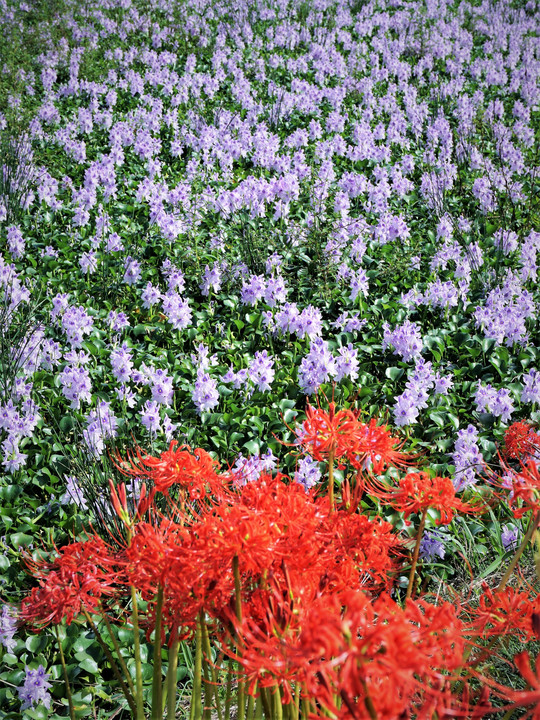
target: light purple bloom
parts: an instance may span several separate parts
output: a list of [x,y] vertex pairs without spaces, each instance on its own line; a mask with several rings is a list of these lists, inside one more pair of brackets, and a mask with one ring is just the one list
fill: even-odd
[[401,355],[404,361],[406,362],[418,356],[422,351],[423,346],[420,327],[416,324],[407,320],[400,326],[396,326],[392,332],[387,322],[383,324],[384,333],[382,347],[384,351],[391,344],[394,348],[394,354]]
[[21,709],[24,710],[42,702],[48,710],[51,705],[51,696],[48,690],[52,684],[48,682],[50,675],[45,672],[45,668],[40,664],[37,669],[31,669],[26,665],[26,673],[23,685],[17,688],[20,700],[22,701]]
[[270,391],[272,382],[275,375],[273,358],[268,356],[268,352],[265,350],[261,352],[257,351],[247,370],[247,377],[257,388],[261,392]]
[[322,476],[319,463],[309,455],[299,460],[297,469],[294,476],[294,480],[302,484],[306,490],[308,490],[320,482]]
[[517,549],[519,536],[520,534],[518,530],[515,526],[507,524],[502,527],[501,540],[503,547],[506,552],[513,551]]
[[61,497],[61,502],[66,503],[73,503],[83,510],[88,508],[87,502],[82,489],[77,478],[73,476],[66,476],[66,493]]
[[16,646],[16,642],[14,639],[17,629],[17,613],[14,607],[7,604],[3,604],[0,614],[0,642],[6,649],[8,653],[12,653]]
[[145,403],[143,410],[140,414],[141,423],[151,434],[155,434],[160,430],[161,424],[159,409],[159,406],[157,402],[150,400]]
[[219,404],[219,394],[216,381],[207,373],[200,369],[197,374],[197,378],[192,396],[193,401],[195,404],[199,413],[205,412],[211,410]]
[[540,403],[540,373],[535,369],[531,369],[529,372],[523,375],[524,387],[521,396],[521,402],[528,403]]
[[484,460],[478,446],[478,432],[473,425],[468,425],[468,427],[459,431],[456,440],[452,457],[452,461],[455,467],[453,483],[458,492],[472,485],[476,484],[479,474],[484,466]]
[[431,562],[438,557],[442,559],[445,557],[445,551],[444,540],[441,534],[436,531],[431,531],[427,530],[424,534],[420,542],[420,557],[429,562]]

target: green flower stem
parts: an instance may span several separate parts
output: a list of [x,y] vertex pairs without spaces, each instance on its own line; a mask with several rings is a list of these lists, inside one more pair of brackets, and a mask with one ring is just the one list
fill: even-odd
[[427,508],[424,508],[421,518],[418,530],[417,535],[409,578],[409,582],[406,595],[406,600],[412,597],[414,579],[417,565],[420,547],[420,543],[423,535],[427,513]]
[[262,720],[263,716],[263,708],[262,699],[260,695],[256,698],[254,714],[254,719],[257,720]]
[[273,716],[272,715],[272,711],[268,688],[261,687],[259,693],[260,691],[260,696],[263,709],[266,720],[271,720]]
[[139,717],[137,713],[137,708],[133,697],[123,678],[119,668],[110,650],[88,612],[83,609],[83,612],[87,621],[110,664],[114,674],[119,683],[123,693],[130,707],[132,714],[138,720],[144,720],[144,713]]
[[283,720],[283,708],[281,694],[279,688],[277,686],[273,695],[273,700],[274,716],[275,720]]
[[71,720],[75,720],[75,709],[73,703],[72,695],[67,670],[66,664],[61,641],[59,634],[58,627],[55,627],[55,633],[57,638],[59,650],[60,657],[65,683],[70,715]]
[[246,714],[246,720],[253,720],[255,703],[253,695],[249,695],[248,700]]
[[152,720],[161,720],[163,716],[162,689],[161,637],[162,623],[162,612],[164,591],[162,585],[159,585],[157,594],[155,614],[156,618],[154,636],[153,671],[152,700],[152,711],[151,716]]
[[310,698],[304,697],[301,700],[301,710],[302,720],[308,720],[309,717],[311,712],[311,703],[309,699]]
[[295,682],[294,695],[294,716],[295,720],[298,720],[300,711],[300,694],[301,696],[300,688],[300,684]]
[[203,645],[202,662],[204,685],[204,697],[203,720],[211,720],[211,715],[213,691],[210,678],[209,664],[208,661],[204,646],[204,634],[203,629],[204,619],[201,624],[201,640]]
[[504,588],[518,563],[523,553],[538,527],[540,523],[540,510],[530,522],[529,527],[520,545],[512,559],[506,571],[497,588],[496,592],[501,592]]
[[[240,623],[242,619],[241,579],[239,569],[239,559],[237,555],[233,559],[232,564],[235,592],[235,605],[236,617]],[[237,720],[244,720],[245,710],[245,699],[244,684],[239,675],[238,680],[237,696],[238,700],[237,716]]]
[[134,638],[134,655],[136,674],[136,710],[134,714],[137,720],[145,720],[144,714],[143,693],[142,666],[141,659],[138,614],[138,609],[136,591],[135,587],[131,585],[132,615],[132,619]]
[[206,655],[208,665],[210,669],[214,700],[215,708],[219,720],[223,720],[221,705],[219,698],[218,682],[216,669],[212,662],[211,648],[207,626],[206,622],[203,622],[202,627],[203,648]]
[[234,661],[231,659],[229,659],[229,669],[227,677],[226,689],[226,693],[224,715],[224,720],[230,720],[230,712],[232,692],[232,685],[234,670]]
[[106,626],[117,655],[118,661],[126,679],[128,685],[132,694],[135,695],[135,688],[131,676],[124,659],[120,651],[120,648],[112,627],[105,611],[101,608],[102,616]]
[[190,720],[201,720],[202,712],[201,704],[202,666],[202,637],[201,618],[200,614],[196,621],[195,652],[195,659],[192,696],[190,714]]
[[178,657],[180,642],[177,629],[175,629],[173,641],[169,650],[169,664],[167,672],[166,683],[164,694],[164,700],[166,697],[167,709],[167,720],[175,720],[176,708],[176,696],[177,678],[176,680],[178,661]]

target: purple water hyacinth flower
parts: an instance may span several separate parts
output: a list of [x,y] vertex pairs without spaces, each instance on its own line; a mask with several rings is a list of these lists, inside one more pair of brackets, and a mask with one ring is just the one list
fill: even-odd
[[59,375],[59,379],[62,393],[66,399],[70,401],[70,408],[79,410],[81,401],[91,402],[91,381],[89,373],[84,367],[68,364]]
[[428,562],[432,562],[437,558],[444,559],[445,555],[445,545],[443,536],[438,532],[433,530],[433,531],[428,530],[424,534],[420,542],[420,557]]
[[349,313],[345,311],[331,324],[331,326],[343,332],[351,333],[360,331],[367,323],[367,318],[360,318],[360,312],[349,316]]
[[140,414],[140,420],[142,424],[147,430],[149,433],[154,434],[160,430],[161,426],[161,422],[159,410],[159,405],[156,401],[149,400],[144,405],[143,409]]
[[163,296],[159,288],[154,286],[151,282],[148,282],[141,294],[141,298],[143,301],[143,307],[148,310],[161,300]]
[[273,368],[274,364],[274,359],[268,356],[268,352],[265,350],[261,352],[256,352],[254,357],[251,361],[247,370],[247,377],[257,388],[261,392],[271,391],[271,384],[274,379],[275,373]]
[[106,401],[101,401],[98,405],[97,409],[90,412],[86,419],[86,427],[83,432],[83,438],[89,452],[93,456],[98,457],[102,455],[105,449],[105,440],[117,436],[118,420],[110,408],[111,403]]
[[266,288],[264,293],[264,297],[266,304],[273,308],[278,304],[284,303],[286,301],[287,291],[283,277],[279,275],[274,276],[269,278],[267,282]]
[[50,675],[45,672],[45,668],[40,664],[37,669],[32,669],[26,666],[26,672],[23,685],[17,688],[20,700],[22,701],[21,710],[24,710],[42,702],[47,709],[50,709],[52,698],[48,690],[52,685],[48,682]]
[[402,427],[416,422],[419,414],[419,410],[417,406],[417,398],[416,393],[406,391],[397,397],[393,409],[394,421],[397,427]]
[[17,259],[22,257],[24,255],[26,242],[23,237],[21,229],[17,226],[13,225],[7,228],[7,241],[8,249],[13,258]]
[[2,463],[4,467],[4,469],[12,474],[26,464],[27,455],[21,452],[19,446],[20,438],[15,435],[9,435],[1,444],[3,455]]
[[475,398],[478,412],[488,412],[501,419],[504,423],[508,422],[514,409],[513,402],[508,389],[502,388],[497,391],[489,384],[483,386],[479,380],[475,394]]
[[132,352],[125,341],[119,348],[114,349],[111,351],[110,360],[114,377],[121,383],[127,383],[130,379],[133,371]]
[[515,232],[507,230],[498,229],[493,236],[493,240],[495,247],[505,255],[508,255],[518,249],[518,237]]
[[219,404],[219,393],[216,380],[211,378],[210,374],[201,369],[197,373],[197,378],[192,395],[192,398],[199,413],[206,412],[211,410]]
[[128,318],[126,314],[122,311],[117,311],[113,310],[108,313],[107,320],[109,325],[113,331],[119,333],[126,328],[131,326]]
[[478,477],[484,466],[484,460],[477,443],[478,443],[478,431],[472,424],[466,428],[458,431],[453,453],[452,458],[452,462],[455,468],[453,483],[458,492],[477,483]]
[[133,391],[128,385],[123,384],[115,389],[116,394],[119,400],[127,405],[127,407],[131,408],[135,407],[136,403],[136,397]]
[[310,395],[316,392],[322,383],[327,382],[330,377],[334,377],[336,373],[336,364],[327,342],[318,337],[312,340],[308,355],[302,359],[298,372],[298,382],[300,387],[304,393]]
[[531,369],[529,372],[523,375],[523,379],[524,387],[521,396],[521,402],[528,403],[540,403],[540,373],[535,369]]
[[88,314],[83,306],[67,306],[64,311],[61,320],[61,325],[67,336],[67,340],[74,349],[81,346],[85,335],[91,334],[93,326],[93,318]]
[[294,330],[300,338],[308,337],[312,339],[321,335],[322,333],[322,315],[320,309],[308,304],[295,320],[294,326]]
[[8,653],[12,653],[16,646],[16,642],[14,639],[17,629],[17,614],[16,609],[12,606],[7,604],[3,604],[0,614],[0,644],[4,646]]
[[197,350],[196,354],[191,354],[191,360],[194,366],[198,370],[208,370],[209,368],[218,364],[218,358],[216,354],[210,356],[210,351],[208,347],[201,342],[196,349]]
[[79,264],[83,273],[93,274],[97,269],[98,264],[97,255],[96,251],[90,251],[82,253],[82,254],[79,260]]
[[277,460],[270,448],[264,455],[253,455],[246,459],[243,454],[239,454],[232,469],[233,481],[236,486],[243,486],[249,482],[253,482],[257,480],[263,472],[271,472],[277,468]]
[[181,330],[185,329],[191,324],[192,316],[192,312],[189,306],[188,300],[182,298],[174,291],[168,291],[162,298],[162,302],[163,312],[174,329]]
[[277,330],[283,334],[295,332],[298,325],[300,314],[296,303],[285,303],[276,313],[274,317],[274,324]]
[[178,425],[173,423],[169,416],[165,414],[162,425],[163,431],[165,433],[166,439],[169,443],[175,437],[175,433],[177,429]]
[[66,476],[66,493],[61,497],[60,501],[63,503],[73,503],[82,510],[87,510],[88,508],[87,502],[82,489],[79,484],[78,479],[74,476]]
[[222,282],[222,270],[219,263],[215,262],[211,269],[208,265],[205,266],[205,270],[203,276],[203,281],[200,285],[201,291],[204,296],[208,297],[211,287],[215,293],[219,292]]
[[351,293],[348,299],[353,303],[359,294],[367,297],[369,290],[369,283],[366,272],[363,268],[359,268],[359,269],[350,273],[350,285]]
[[241,302],[245,305],[254,305],[263,298],[266,290],[266,279],[261,275],[251,275],[249,279],[242,281],[241,296]]
[[394,354],[401,355],[404,361],[406,362],[418,356],[422,352],[423,346],[420,328],[418,325],[408,320],[406,320],[401,326],[397,326],[392,332],[387,322],[383,324],[383,330],[384,332],[382,345],[383,351],[391,344],[394,348]]
[[515,551],[518,546],[520,535],[519,529],[512,525],[507,524],[501,527],[501,541],[505,552],[511,551]]
[[339,347],[339,355],[335,361],[335,377],[337,381],[339,381],[348,376],[353,382],[358,376],[359,361],[358,358],[358,352],[350,342],[346,347]]
[[297,468],[294,477],[295,481],[303,485],[306,491],[318,484],[320,482],[322,475],[320,468],[320,463],[310,456],[308,455],[299,460]]
[[174,392],[172,378],[168,376],[166,372],[161,369],[156,369],[151,378],[151,382],[152,400],[169,407],[172,404]]
[[124,261],[124,271],[123,282],[129,285],[134,285],[138,282],[141,277],[142,273],[140,263],[135,259],[128,255]]

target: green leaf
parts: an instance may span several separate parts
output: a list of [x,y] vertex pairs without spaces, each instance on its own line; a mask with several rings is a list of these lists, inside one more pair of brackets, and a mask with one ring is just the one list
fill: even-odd
[[84,670],[85,670],[91,674],[95,675],[99,675],[100,671],[99,667],[97,663],[92,657],[86,656],[85,658],[79,661],[79,666]]
[[25,644],[27,650],[35,654],[36,654],[44,650],[49,644],[50,638],[42,633],[38,635],[32,635],[26,639]]
[[398,380],[402,376],[404,372],[403,368],[400,368],[396,366],[391,366],[393,367],[388,367],[385,371],[385,375],[393,381]]
[[10,537],[11,543],[14,548],[25,547],[33,543],[35,538],[22,532],[15,532]]
[[243,447],[247,449],[252,455],[256,455],[259,454],[260,450],[260,446],[258,442],[254,440],[251,440],[245,443],[244,443]]

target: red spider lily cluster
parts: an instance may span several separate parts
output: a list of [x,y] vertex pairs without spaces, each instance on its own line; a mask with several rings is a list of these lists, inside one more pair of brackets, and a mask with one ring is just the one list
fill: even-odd
[[[306,720],[317,717],[390,720],[405,718],[481,717],[493,711],[489,695],[504,699],[506,690],[484,674],[482,648],[511,633],[526,641],[539,637],[540,601],[532,588],[517,590],[502,583],[495,592],[486,587],[479,603],[447,603],[420,594],[413,600],[419,546],[429,509],[436,513],[438,524],[450,523],[455,513],[478,513],[486,509],[482,503],[457,498],[451,479],[413,469],[397,480],[382,474],[388,467],[403,467],[412,461],[388,428],[371,421],[364,424],[353,410],[336,411],[332,402],[329,412],[309,406],[297,445],[321,462],[339,462],[358,492],[369,501],[358,504],[306,489],[278,472],[238,487],[205,450],[172,446],[156,458],[138,450],[126,460],[117,456],[117,465],[124,474],[143,478],[150,486],[130,516],[123,486],[111,486],[111,501],[125,529],[124,543],[113,546],[94,535],[56,550],[54,561],[29,560],[30,569],[39,584],[22,603],[21,616],[38,631],[50,624],[88,622],[97,634],[96,615],[105,618],[107,626],[126,621],[130,604],[134,637],[144,628],[155,646],[151,718],[163,718],[166,693],[168,720],[174,718],[175,661],[182,638],[195,642],[196,662],[191,717],[200,720],[204,706],[220,713],[218,683],[237,680],[237,718],[247,720],[256,713],[269,719]],[[415,516],[418,528],[412,559],[405,538],[369,506],[398,510],[406,521]],[[510,707],[531,707],[539,686],[526,656],[520,654],[516,664],[532,690],[507,695]],[[145,718],[141,676],[125,678],[122,687],[136,720]],[[229,663],[228,681],[222,667],[212,661],[212,645]],[[161,646],[169,647],[169,668],[164,679],[161,670]],[[121,678],[124,660],[109,653],[108,660]],[[400,589],[408,571],[409,581],[406,598]],[[484,691],[474,693],[470,688],[484,682]],[[144,601],[145,613],[138,612],[139,601]],[[135,664],[140,663],[135,642]]]

